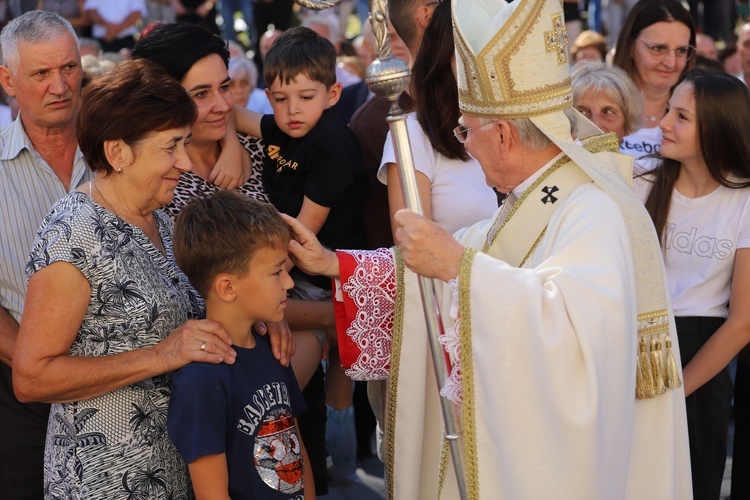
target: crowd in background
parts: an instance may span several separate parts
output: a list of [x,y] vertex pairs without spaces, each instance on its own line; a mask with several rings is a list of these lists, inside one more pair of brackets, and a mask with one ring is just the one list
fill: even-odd
[[[357,107],[373,94],[367,92],[363,80],[366,68],[375,58],[374,41],[367,17],[369,7],[365,1],[344,0],[332,11],[315,12],[299,7],[290,0],[263,2],[248,0],[209,0],[202,2],[191,0],[132,0],[117,2],[118,8],[109,7],[105,1],[100,8],[94,0],[0,0],[0,26],[24,12],[35,9],[53,10],[70,22],[79,37],[85,72],[89,76],[97,76],[128,56],[137,39],[158,23],[180,21],[201,23],[228,41],[232,58],[233,91],[241,106],[264,113],[272,112],[263,91],[265,85],[262,74],[263,58],[270,45],[284,29],[301,24],[309,27],[333,43],[340,55],[337,76],[344,87],[355,85],[345,96],[339,108],[341,117],[348,122]],[[750,11],[747,3],[730,0],[704,2],[694,1],[683,2],[695,21],[697,33],[695,44],[698,64],[739,76],[750,72],[750,60],[743,65],[742,61],[750,56],[750,30],[738,28]],[[565,0],[564,5],[571,63],[587,60],[612,62],[618,36],[631,8],[636,2],[632,0]],[[0,124],[8,124],[16,115],[13,100],[4,95],[0,101]],[[397,40],[392,49],[395,56],[408,61]],[[389,35],[399,37],[392,29]]]
[[[266,113],[272,112],[263,91],[265,86],[262,75],[263,59],[270,45],[282,31],[301,24],[309,27],[333,43],[340,55],[337,76],[344,86],[358,84],[357,106],[368,96],[363,80],[366,67],[375,59],[372,32],[366,21],[369,5],[364,1],[345,0],[336,8],[336,12],[315,12],[299,7],[290,0],[275,0],[268,2],[255,2],[251,0],[209,0],[202,2],[191,0],[131,0],[120,2],[98,2],[82,0],[0,0],[0,27],[28,10],[41,9],[55,12],[70,22],[78,36],[87,79],[101,74],[128,57],[138,38],[147,33],[158,23],[193,22],[202,24],[228,41],[233,63],[234,79],[233,90],[244,107]],[[3,94],[0,98],[0,124],[8,124],[17,114],[14,101]],[[356,108],[351,97],[347,97],[342,117],[348,119]]]
[[[336,78],[344,87],[333,111],[353,129],[362,147],[364,167],[370,180],[363,216],[366,248],[392,244],[390,218],[400,206],[400,188],[385,119],[387,104],[366,88],[365,70],[376,57],[372,29],[367,18],[368,5],[364,1],[345,0],[333,11],[313,12],[297,6],[292,0],[253,1],[249,0],[121,0],[0,0],[0,22],[4,23],[33,9],[54,11],[69,21],[78,36],[84,87],[130,57],[139,40],[164,23],[185,22],[201,24],[227,41],[229,87],[234,105],[263,114],[273,113],[263,76],[264,59],[275,40],[288,29],[302,24],[331,42],[337,51]],[[636,156],[636,174],[648,177],[667,158],[658,155],[666,129],[672,130],[669,111],[676,87],[691,70],[718,71],[750,84],[750,23],[743,24],[750,13],[747,3],[727,0],[677,2],[669,0],[564,0],[575,107],[605,132],[615,132],[622,152]],[[451,106],[439,107],[447,98],[438,92],[455,87],[455,79],[444,59],[453,53],[450,33],[449,12],[444,6],[440,12],[443,24],[430,23],[439,2],[420,3],[408,0],[390,2],[405,5],[406,13],[391,13],[389,32],[394,56],[411,64],[418,84],[400,98],[400,105],[410,113],[409,130],[419,155],[418,182],[423,206],[435,221],[453,230],[490,216],[503,196],[483,186],[481,169],[463,148],[461,137],[450,145],[459,110]],[[729,409],[718,416],[701,416],[701,401],[692,396],[694,408],[688,419],[708,418],[715,431],[706,439],[698,423],[691,427],[691,445],[707,446],[692,456],[695,498],[715,498],[716,474],[704,479],[701,470],[717,466],[699,461],[701,453],[720,463],[719,485],[726,453],[726,440],[712,449],[705,439],[716,441],[729,428]],[[364,385],[358,382],[353,394],[356,419],[356,458],[367,458],[377,451],[371,447],[374,419]],[[750,442],[746,443],[750,414],[738,412],[735,447],[735,464],[750,460]],[[740,354],[734,404],[745,413],[749,398],[741,393],[750,371],[750,356]],[[354,480],[354,442],[349,442],[338,464],[344,481]],[[4,94],[0,98],[0,126],[11,124],[18,114],[18,103]],[[241,141],[257,163],[261,146],[247,145],[248,137],[241,134]],[[722,176],[717,184],[747,191],[747,186]],[[725,384],[716,390],[725,392],[718,404],[729,405],[733,389]],[[450,201],[471,199],[478,206],[455,210]],[[737,492],[750,490],[739,472],[733,478]],[[342,429],[334,429],[334,433],[350,433],[355,425],[350,416]],[[687,364],[703,344],[699,343],[682,361]],[[658,2],[662,18],[647,9]],[[723,297],[724,318],[732,317]],[[716,324],[703,342],[722,326]],[[448,167],[461,174],[457,181]],[[405,26],[405,17],[418,28]],[[221,137],[215,137],[210,144],[217,145]],[[730,269],[726,292],[732,283]],[[204,179],[207,183],[213,162]]]

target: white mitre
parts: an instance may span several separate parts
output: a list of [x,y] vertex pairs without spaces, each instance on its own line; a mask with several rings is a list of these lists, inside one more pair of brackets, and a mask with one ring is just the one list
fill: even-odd
[[516,1],[509,4],[502,0],[474,0],[453,2],[454,34],[457,56],[456,60],[460,107],[465,114],[498,118],[523,118],[565,109],[572,105],[572,90],[568,66],[567,47],[568,43],[561,3],[557,0]]
[[[568,60],[568,41],[563,14],[562,2],[558,0],[517,0],[509,4],[503,0],[458,0],[452,4],[460,112],[467,115],[501,119],[528,118],[556,144],[567,153],[569,148],[574,156],[579,155],[571,134],[570,121],[563,111],[573,106],[572,91]],[[576,118],[576,132],[580,138],[603,133],[580,113],[570,111]],[[576,156],[575,161],[587,162],[586,158]]]

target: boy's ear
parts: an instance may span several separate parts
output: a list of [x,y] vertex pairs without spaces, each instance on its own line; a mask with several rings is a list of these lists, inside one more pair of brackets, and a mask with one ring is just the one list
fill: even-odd
[[328,91],[328,103],[329,107],[334,106],[339,100],[341,95],[342,89],[342,84],[339,82],[335,82]]
[[217,297],[222,301],[227,302],[233,302],[236,298],[236,292],[233,286],[233,276],[226,273],[219,273],[214,279],[212,283],[212,290]]

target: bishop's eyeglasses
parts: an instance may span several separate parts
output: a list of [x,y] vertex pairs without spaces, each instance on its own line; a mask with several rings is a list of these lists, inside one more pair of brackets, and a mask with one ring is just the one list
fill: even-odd
[[464,144],[468,137],[468,132],[475,129],[485,127],[497,123],[494,120],[493,122],[481,124],[473,127],[467,127],[463,124],[459,124],[458,126],[453,129],[453,133],[456,139],[462,144]]

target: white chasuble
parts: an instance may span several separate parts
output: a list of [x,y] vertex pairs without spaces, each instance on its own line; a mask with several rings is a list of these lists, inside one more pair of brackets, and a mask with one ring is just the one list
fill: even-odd
[[[447,391],[461,399],[470,498],[518,500],[581,499],[685,499],[692,498],[684,398],[681,387],[653,399],[635,400],[637,334],[634,266],[626,227],[617,205],[593,183],[578,186],[553,212],[545,231],[520,269],[481,253],[466,251],[456,294],[448,285],[437,286],[446,333],[443,341],[454,362],[453,378],[460,382],[460,391]],[[358,379],[390,377],[386,423],[386,468],[388,497],[395,500],[459,499],[451,459],[441,461],[443,423],[416,276],[398,263],[398,254],[382,251],[340,253],[342,301],[337,303],[341,360]],[[467,248],[480,250],[486,245],[492,219],[476,225],[458,237]],[[452,311],[459,316],[460,344]],[[368,304],[368,298],[378,297],[377,307]]]

